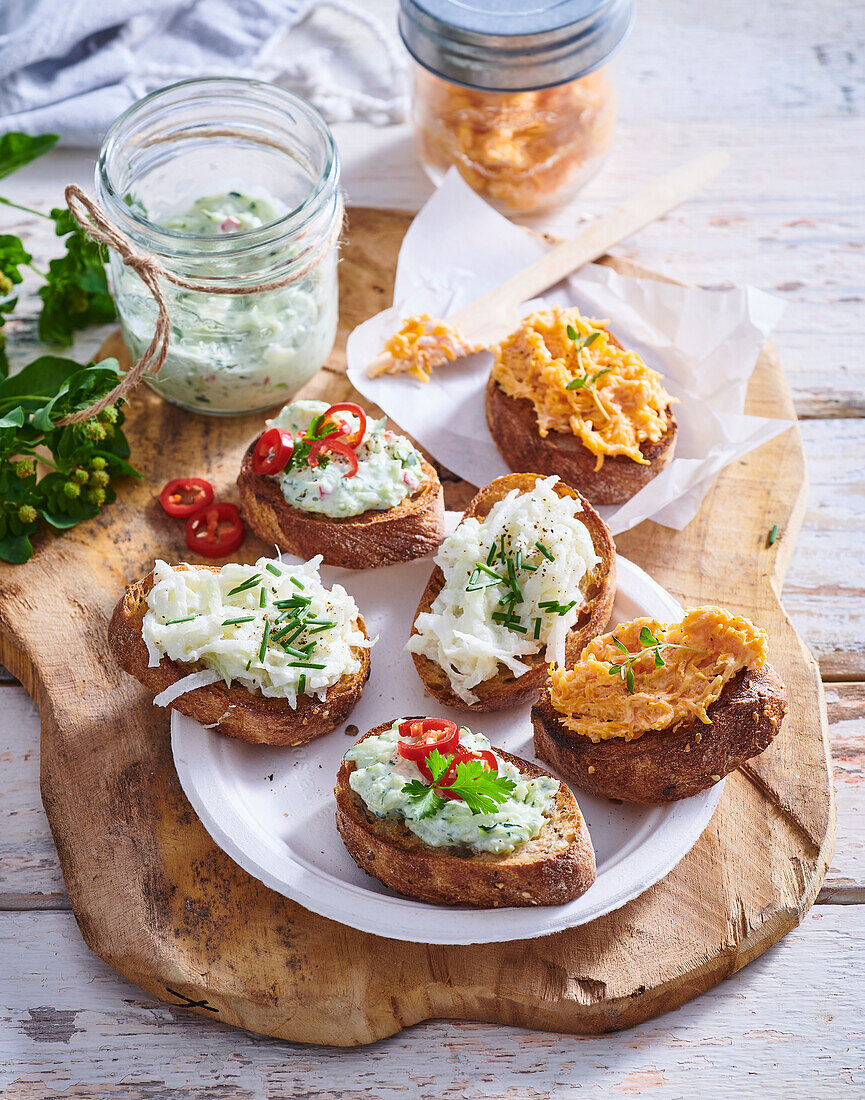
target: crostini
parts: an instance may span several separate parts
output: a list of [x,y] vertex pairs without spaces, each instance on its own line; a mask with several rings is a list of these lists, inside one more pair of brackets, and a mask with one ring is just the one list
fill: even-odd
[[625,350],[603,321],[589,320],[574,308],[558,308],[529,315],[513,333],[493,348],[494,361],[486,391],[486,416],[492,437],[511,470],[554,474],[576,488],[593,504],[617,504],[628,500],[666,467],[673,458],[678,427],[672,409],[674,401],[662,384],[661,376],[643,362],[638,353]]
[[544,479],[534,474],[515,474],[496,479],[475,495],[454,533],[445,539],[435,559],[435,567],[419,603],[407,647],[426,689],[441,703],[455,708],[490,711],[533,700],[543,682],[548,662],[574,660],[589,640],[605,629],[609,620],[616,589],[615,548],[610,531],[594,509],[573,489],[553,477]]
[[582,895],[596,879],[595,855],[585,821],[571,791],[542,768],[491,746],[486,738],[446,719],[414,718],[385,723],[370,731],[346,753],[336,779],[337,826],[344,843],[359,867],[400,893],[426,902],[483,908],[561,904]]
[[332,730],[346,719],[359,698],[369,674],[371,643],[354,599],[339,585],[324,589],[318,572],[319,558],[294,566],[262,557],[255,565],[228,564],[221,567],[178,565],[157,561],[149,575],[129,587],[115,608],[109,628],[109,644],[119,666],[155,694],[154,703],[173,708],[218,732],[244,741],[274,745],[300,745]]
[[444,535],[443,491],[436,472],[407,438],[387,428],[385,420],[369,421],[361,406],[348,402],[329,406],[321,401],[298,401],[285,407],[246,452],[237,481],[244,519],[260,538],[302,558],[320,554],[325,564],[350,568],[369,568],[410,560],[433,552]]
[[767,635],[748,621],[716,606],[690,609],[679,624],[666,625],[647,618],[628,622],[589,643],[577,661],[553,669],[532,711],[535,752],[569,782],[590,793],[637,803],[666,803],[697,794],[766,749],[778,733],[787,709],[785,685],[767,660]]

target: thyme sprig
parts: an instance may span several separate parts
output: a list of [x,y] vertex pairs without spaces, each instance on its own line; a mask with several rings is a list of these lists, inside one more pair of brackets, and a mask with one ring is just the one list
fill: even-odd
[[635,693],[635,675],[632,667],[636,661],[651,652],[654,656],[654,667],[666,667],[661,651],[676,649],[685,650],[696,653],[704,652],[692,647],[660,640],[656,638],[648,627],[642,627],[640,632],[639,639],[642,649],[632,654],[625,645],[615,635],[611,635],[613,642],[620,651],[628,656],[624,661],[611,665],[609,675],[620,675],[630,695]]
[[587,348],[600,336],[600,332],[596,330],[582,338],[573,326],[567,325],[567,336],[574,342],[577,353],[577,360],[579,367],[583,370],[583,374],[574,378],[565,388],[569,390],[576,390],[585,389],[591,396],[596,406],[605,419],[611,419],[608,412],[596,391],[596,384],[599,379],[610,372],[612,368],[604,368],[590,376],[588,368],[583,365],[582,356],[583,349]]

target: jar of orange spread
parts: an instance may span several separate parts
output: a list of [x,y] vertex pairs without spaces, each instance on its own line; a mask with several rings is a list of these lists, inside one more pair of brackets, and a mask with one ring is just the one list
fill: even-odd
[[413,118],[417,148],[426,172],[437,185],[452,164],[475,191],[506,215],[535,213],[566,201],[598,170],[610,145],[616,117],[616,92],[610,60],[630,29],[634,0],[400,0],[399,32],[415,63],[413,70]]

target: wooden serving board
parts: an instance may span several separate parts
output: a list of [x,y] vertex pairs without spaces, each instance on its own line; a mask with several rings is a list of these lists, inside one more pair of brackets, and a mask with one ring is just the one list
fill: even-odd
[[[90,948],[131,981],[158,997],[224,1022],[292,1040],[343,1045],[369,1042],[429,1017],[449,1017],[515,1024],[561,1032],[596,1033],[626,1027],[680,1005],[753,959],[799,923],[817,894],[832,855],[835,817],[822,691],[817,667],[785,616],[778,594],[804,511],[806,474],[798,428],[785,433],[721,474],[696,519],[681,533],[646,523],[617,539],[619,548],[685,603],[718,602],[751,617],[769,631],[772,659],[787,682],[791,710],[778,740],[761,756],[728,778],[719,809],[695,848],[664,880],[614,914],[545,939],[472,947],[436,947],[380,939],[318,917],[253,880],[216,847],[184,798],[171,761],[168,713],[154,708],[147,692],[115,666],[106,643],[107,618],[125,585],[148,571],[156,555],[172,561],[188,557],[180,525],[162,514],[154,493],[171,477],[186,473],[210,476],[220,496],[236,497],[234,482],[241,455],[263,418],[211,419],[180,411],[143,389],[133,397],[127,425],[135,463],[145,478],[121,486],[118,501],[95,520],[58,537],[45,536],[26,566],[0,566],[0,659],[21,679],[41,709],[41,791],[76,919]],[[356,324],[390,303],[397,249],[410,219],[402,214],[353,208],[341,270],[341,323],[337,349],[303,395],[343,400],[353,392],[343,374],[345,336]],[[748,410],[756,414],[794,418],[790,397],[776,354],[766,346],[749,387]],[[460,509],[474,490],[445,476],[448,505]],[[267,548],[249,537],[240,556],[251,562]],[[651,274],[619,261],[608,261],[625,274]],[[766,535],[776,522],[781,536],[771,548]],[[103,350],[124,353],[118,337]]]

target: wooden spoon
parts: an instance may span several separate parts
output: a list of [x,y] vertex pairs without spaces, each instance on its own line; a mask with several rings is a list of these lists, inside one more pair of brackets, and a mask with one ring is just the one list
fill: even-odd
[[[660,177],[616,210],[594,221],[577,235],[553,247],[542,257],[448,318],[447,325],[457,330],[467,344],[488,346],[504,338],[519,319],[519,309],[522,303],[539,295],[585,264],[602,256],[614,245],[695,195],[730,162],[728,153],[715,151],[687,163]],[[367,373],[371,376],[386,372],[393,359],[385,352],[370,363]],[[441,362],[452,360],[454,356],[442,354]]]

